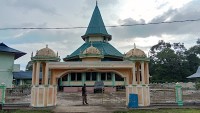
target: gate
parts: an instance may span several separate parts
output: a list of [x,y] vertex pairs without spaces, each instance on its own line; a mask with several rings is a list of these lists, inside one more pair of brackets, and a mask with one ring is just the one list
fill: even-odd
[[31,86],[17,86],[19,87],[11,88],[6,88],[6,93],[5,91],[6,95],[5,98],[5,102],[9,104],[10,103],[14,104],[15,103],[30,103],[31,99],[30,101],[31,97],[30,95],[31,93]]
[[[87,96],[87,100],[90,106],[99,106],[97,105],[104,106],[109,106],[116,107],[116,106],[120,107],[124,107],[126,102],[126,94],[125,89],[121,89],[121,90],[114,92],[108,92],[100,93],[88,92]],[[82,94],[80,90],[79,92],[73,93],[62,92],[58,92],[57,101],[57,105],[60,106],[77,106],[82,105]]]

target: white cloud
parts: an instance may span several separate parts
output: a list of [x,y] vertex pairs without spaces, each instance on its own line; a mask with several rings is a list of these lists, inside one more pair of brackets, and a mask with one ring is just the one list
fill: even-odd
[[[0,1],[0,27],[66,27],[87,26],[89,22],[95,6],[95,1],[83,0],[61,0],[57,1],[53,0],[11,0],[7,1]],[[98,3],[105,25],[127,24],[132,23],[145,23],[159,21],[176,20],[200,17],[200,13],[199,6],[200,2],[196,0],[116,0],[102,0]],[[199,22],[194,23],[186,23],[182,25],[175,24],[162,26],[147,26],[129,27],[107,28],[108,32],[113,36],[113,40],[109,42],[123,53],[128,51],[133,48],[135,43],[138,48],[143,49],[147,53],[150,47],[158,42],[158,40],[163,40],[167,42],[183,42],[187,48],[191,47],[199,36]],[[14,31],[10,30],[0,31],[0,42],[2,41],[14,48],[27,53],[28,54],[16,60],[15,63],[20,63],[23,70],[30,59],[32,50],[35,53],[38,49],[44,48],[46,44],[56,52],[57,50],[62,59],[63,57],[70,54],[83,44],[84,42],[80,37],[85,33],[86,29],[74,29],[72,30],[18,30]]]
[[147,23],[157,16],[162,15],[162,14],[170,9],[177,9],[182,7],[186,4],[190,2],[192,0],[124,0],[119,3],[122,4],[119,11],[119,17],[122,19],[127,19],[125,18],[130,17],[136,20],[144,19]]

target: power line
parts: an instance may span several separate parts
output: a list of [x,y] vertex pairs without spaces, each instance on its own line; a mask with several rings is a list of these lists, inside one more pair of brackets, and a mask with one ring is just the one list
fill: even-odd
[[[183,20],[174,21],[158,22],[147,23],[141,24],[143,23],[139,24],[127,24],[117,25],[105,26],[101,26],[104,27],[126,27],[137,26],[152,25],[167,24],[180,23],[191,22],[200,21],[200,17],[199,19],[195,19]],[[0,30],[16,30],[25,29],[23,30],[30,29],[37,29],[48,30],[52,30],[57,29],[55,30],[70,29],[84,29],[89,27],[10,27],[8,28],[0,28]]]

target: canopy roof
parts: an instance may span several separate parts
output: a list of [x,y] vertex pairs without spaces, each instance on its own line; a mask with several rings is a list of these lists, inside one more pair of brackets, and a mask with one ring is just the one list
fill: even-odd
[[[16,79],[32,79],[32,71],[21,71],[17,72],[13,72],[13,78]],[[42,79],[42,72],[40,72],[40,76],[39,74],[40,79]]]
[[[123,59],[123,55],[115,48],[110,44],[106,42],[95,41],[97,42],[93,42],[92,45],[100,51],[101,51],[102,55],[104,55],[104,59],[106,57],[112,57],[116,58]],[[87,42],[85,43],[70,55],[64,58],[63,60],[66,61],[71,60],[69,59],[79,58],[79,55],[86,49],[91,46],[91,43]]]
[[97,4],[96,5],[92,15],[91,19],[86,32],[85,35],[82,36],[82,37],[84,41],[86,37],[93,35],[103,36],[107,38],[109,39],[107,40],[111,40],[111,35],[108,34],[103,21],[100,11]]
[[13,53],[14,54],[14,58],[15,60],[22,56],[26,54],[26,53],[20,51],[9,47],[3,43],[0,43],[0,52]]
[[188,77],[186,78],[198,78],[199,77],[200,79],[200,66],[199,66],[196,72],[197,73],[195,73]]

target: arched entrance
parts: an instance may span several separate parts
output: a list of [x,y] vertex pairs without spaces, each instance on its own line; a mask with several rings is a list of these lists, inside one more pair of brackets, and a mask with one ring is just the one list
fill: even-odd
[[[57,103],[57,87],[58,79],[65,75],[67,73],[77,72],[81,73],[94,72],[103,72],[101,73],[109,72],[116,73],[121,76],[125,78],[126,84],[127,85],[126,92],[126,106],[129,100],[129,94],[132,93],[138,94],[139,100],[139,105],[142,106],[146,106],[150,104],[149,98],[149,93],[148,80],[145,80],[149,78],[148,71],[148,63],[146,63],[142,61],[138,63],[137,62],[125,61],[118,61],[100,62],[96,61],[98,62],[44,62],[43,65],[44,65],[43,70],[43,80],[42,84],[38,85],[38,74],[39,72],[38,67],[39,63],[37,61],[35,64],[37,68],[35,69],[38,71],[33,71],[33,81],[33,85],[31,95],[32,95],[31,100],[31,105],[34,107],[38,107],[55,106]],[[85,83],[88,85],[92,85],[95,83],[92,81],[81,81],[82,84]],[[139,80],[135,78],[140,75],[141,75]],[[112,84],[112,82],[109,83]]]
[[65,71],[59,75],[58,75],[56,79],[58,84],[58,88],[60,86],[59,90],[60,89],[64,89],[61,91],[68,92],[76,92],[80,91],[83,84],[85,84],[90,88],[88,89],[90,92],[94,92],[94,84],[97,82],[103,82],[103,83],[105,87],[105,92],[117,91],[117,86],[123,86],[123,87],[127,84],[126,81],[126,76],[123,76],[122,73],[118,72],[114,70],[107,70],[91,69],[87,69],[85,70],[69,70]]

